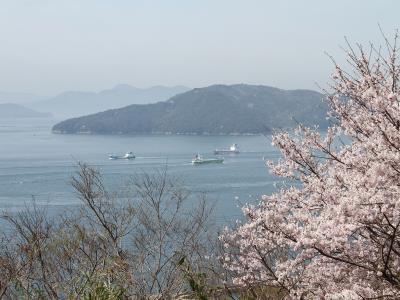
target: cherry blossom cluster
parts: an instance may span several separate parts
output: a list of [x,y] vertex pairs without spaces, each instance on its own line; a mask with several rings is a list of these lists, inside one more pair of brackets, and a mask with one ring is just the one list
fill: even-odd
[[242,208],[247,220],[233,229],[226,229],[220,238],[225,246],[224,264],[233,274],[235,283],[239,285],[269,285],[282,289],[289,299],[400,299],[400,94],[399,87],[400,69],[396,35],[392,44],[386,38],[384,50],[376,49],[373,45],[366,51],[360,45],[355,49],[349,45],[348,58],[351,71],[347,71],[335,63],[335,70],[327,97],[330,108],[329,119],[332,125],[327,131],[300,126],[293,132],[280,132],[273,136],[273,143],[281,152],[281,160],[267,163],[272,173],[285,178],[285,182],[275,194],[264,196],[259,205]]

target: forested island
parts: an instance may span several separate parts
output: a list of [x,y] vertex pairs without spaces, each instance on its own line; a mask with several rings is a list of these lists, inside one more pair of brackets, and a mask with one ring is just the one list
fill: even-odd
[[326,119],[327,105],[323,101],[324,96],[320,93],[309,90],[284,90],[267,86],[238,84],[236,85],[215,85],[203,88],[198,88],[176,95],[166,101],[151,104],[127,106],[119,109],[113,109],[94,114],[66,120],[57,124],[53,128],[53,133],[76,134],[192,134],[198,135],[259,134],[269,133],[275,128],[289,128],[301,123],[309,126],[318,125],[322,128],[326,128],[328,124]]

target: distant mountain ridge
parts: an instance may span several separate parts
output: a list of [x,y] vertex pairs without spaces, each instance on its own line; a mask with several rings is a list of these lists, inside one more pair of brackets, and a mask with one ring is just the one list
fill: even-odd
[[40,96],[28,93],[16,92],[8,92],[0,91],[0,103],[16,103],[21,104],[38,101],[45,99],[45,97]]
[[36,118],[49,117],[53,116],[49,113],[46,113],[38,112],[34,110],[30,109],[18,104],[10,103],[0,103],[0,118]]
[[67,120],[56,124],[53,128],[53,132],[58,133],[124,134],[241,134],[259,134],[271,131],[274,128],[286,128],[296,126],[298,122],[308,125],[319,125],[322,129],[328,125],[326,120],[327,106],[322,100],[324,95],[310,90],[286,90],[265,86],[238,84],[236,85],[215,85],[203,88],[197,88],[173,97],[167,101],[144,105],[132,105],[95,114]]
[[133,104],[142,104],[153,103],[166,100],[175,95],[189,90],[189,88],[182,86],[167,87],[163,86],[155,86],[148,88],[138,88],[125,84],[120,84],[111,89],[104,90],[100,92],[92,92],[70,91],[64,92],[54,97],[42,101],[25,104],[30,108],[42,111],[47,111],[52,113],[58,117],[66,118],[90,114],[114,108],[118,108]]

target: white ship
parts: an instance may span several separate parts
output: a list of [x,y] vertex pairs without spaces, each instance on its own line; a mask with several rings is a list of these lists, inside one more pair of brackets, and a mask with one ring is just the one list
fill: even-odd
[[206,164],[213,163],[223,163],[224,159],[222,158],[204,158],[200,155],[198,154],[193,158],[192,163],[194,165]]
[[113,160],[118,159],[133,159],[135,158],[135,154],[134,156],[133,152],[128,152],[124,155],[117,155],[111,154],[109,155],[109,159]]
[[219,149],[214,150],[214,154],[216,155],[225,154],[239,154],[239,148],[237,144],[232,144],[229,149],[223,149],[219,150]]

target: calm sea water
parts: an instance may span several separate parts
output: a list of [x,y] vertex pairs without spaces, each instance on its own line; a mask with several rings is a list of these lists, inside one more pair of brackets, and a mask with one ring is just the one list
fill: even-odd
[[[169,175],[183,179],[185,186],[195,195],[206,191],[207,201],[214,203],[217,221],[221,223],[229,223],[241,217],[240,207],[245,203],[257,203],[261,195],[273,192],[277,178],[270,175],[263,161],[263,157],[275,160],[279,154],[270,144],[272,138],[261,136],[111,136],[89,135],[65,135],[51,134],[50,128],[58,120],[46,119],[20,119],[18,120],[0,120],[0,210],[16,211],[24,208],[34,196],[38,205],[45,205],[52,214],[60,213],[65,209],[79,205],[79,201],[75,196],[69,182],[76,169],[77,161],[86,162],[98,168],[111,188],[117,189],[133,175],[146,171],[151,172],[167,166]],[[212,151],[216,148],[225,148],[233,143],[240,144],[241,154],[234,156],[225,156],[224,164],[214,164],[198,166],[190,165],[193,154],[200,153],[207,157],[213,157]],[[128,151],[133,151],[138,158],[130,161],[108,159],[109,152],[123,154]]]

